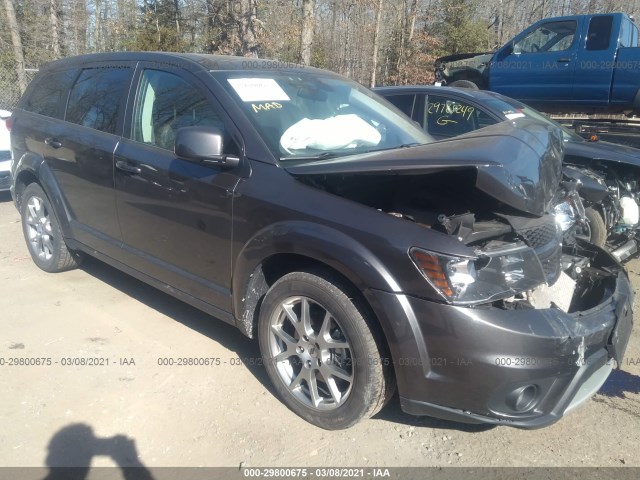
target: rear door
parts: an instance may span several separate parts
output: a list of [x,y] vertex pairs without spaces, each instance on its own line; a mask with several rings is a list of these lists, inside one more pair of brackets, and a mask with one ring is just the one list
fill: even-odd
[[233,192],[240,179],[239,170],[226,171],[218,167],[190,162],[175,156],[174,143],[178,128],[193,126],[209,126],[225,132],[225,153],[239,156],[243,150],[239,133],[206,86],[190,73],[168,65],[141,64],[135,80],[137,87],[128,115],[127,133],[116,151],[116,173],[117,205],[124,243],[124,254],[129,266],[181,291],[227,312],[231,311],[231,228]]
[[121,236],[116,210],[114,184],[114,152],[121,136],[123,121],[122,113],[126,105],[126,97],[133,72],[132,63],[111,64],[107,65],[94,65],[81,71],[70,92],[65,117],[66,124],[64,130],[51,138],[49,146],[58,152],[51,164],[71,213],[71,225],[74,236],[77,240],[110,256],[117,255]]

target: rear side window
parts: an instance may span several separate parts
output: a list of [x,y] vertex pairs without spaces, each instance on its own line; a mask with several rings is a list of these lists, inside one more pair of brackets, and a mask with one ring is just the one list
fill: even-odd
[[91,68],[83,70],[71,91],[65,119],[70,122],[111,134],[116,133],[116,127],[118,119],[118,112],[124,95],[128,88],[130,72],[129,68]]
[[408,95],[392,95],[385,98],[403,112],[406,116],[412,117],[413,109],[414,107],[415,95],[412,94]]
[[609,50],[612,28],[613,16],[599,16],[591,18],[586,43],[586,50],[592,51],[605,50]]
[[50,73],[43,73],[33,85],[24,105],[24,110],[54,118],[62,119],[64,116],[64,111],[69,90],[73,81],[77,75],[78,70],[68,70]]

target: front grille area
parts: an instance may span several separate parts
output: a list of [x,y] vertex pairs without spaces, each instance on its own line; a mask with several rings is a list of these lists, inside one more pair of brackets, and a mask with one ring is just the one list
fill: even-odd
[[555,220],[554,216],[547,215],[540,218],[533,218],[527,219],[520,217],[509,217],[510,222],[515,231],[524,239],[526,244],[535,250],[541,263],[549,285],[554,284],[559,277],[561,272],[562,238],[562,233]]
[[520,230],[517,232],[524,237],[528,245],[535,249],[546,245],[555,240],[558,241],[561,237],[561,233],[560,235],[554,218],[552,222],[547,222],[531,228]]

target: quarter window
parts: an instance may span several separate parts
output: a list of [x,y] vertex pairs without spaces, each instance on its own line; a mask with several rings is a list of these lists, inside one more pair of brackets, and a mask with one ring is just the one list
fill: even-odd
[[65,120],[107,133],[115,134],[118,117],[118,111],[128,84],[130,72],[128,68],[90,68],[82,71],[71,92]]
[[31,88],[31,92],[27,98],[24,109],[28,111],[54,118],[63,119],[68,93],[72,83],[77,75],[78,70],[68,70],[52,73],[43,73],[37,82]]
[[[180,76],[167,72],[155,70],[145,70],[142,76],[136,102],[133,124],[133,140],[173,151],[177,130],[180,128],[194,126],[212,126],[224,134],[224,124],[210,103],[200,91]],[[234,143],[226,140],[227,150],[231,150]],[[237,154],[237,147],[234,152],[225,152]]]
[[592,51],[603,50],[608,50],[610,45],[610,40],[612,29],[613,16],[597,16],[592,18],[591,18],[588,31],[586,45],[586,50]]

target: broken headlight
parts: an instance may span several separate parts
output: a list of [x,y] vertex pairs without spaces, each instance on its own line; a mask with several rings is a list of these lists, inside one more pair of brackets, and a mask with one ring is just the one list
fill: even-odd
[[477,304],[510,297],[518,293],[532,289],[547,282],[541,263],[532,248],[520,243],[479,251],[476,257],[468,258],[444,255],[413,247],[410,251],[410,256],[416,266],[425,278],[448,303],[463,305]]

